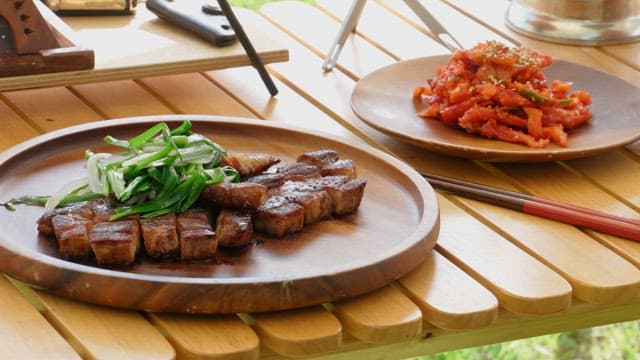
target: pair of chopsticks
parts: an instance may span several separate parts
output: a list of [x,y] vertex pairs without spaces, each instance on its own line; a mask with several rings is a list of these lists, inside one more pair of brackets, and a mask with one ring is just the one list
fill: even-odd
[[453,178],[420,172],[423,177],[435,188],[453,194],[497,205],[530,214],[573,225],[586,228],[632,240],[640,241],[640,220],[626,218],[562,202],[497,188]]

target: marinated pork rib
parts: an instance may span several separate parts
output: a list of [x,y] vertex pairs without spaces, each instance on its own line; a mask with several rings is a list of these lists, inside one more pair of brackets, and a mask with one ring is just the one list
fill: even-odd
[[268,197],[260,207],[256,211],[254,222],[254,227],[256,231],[277,237],[283,237],[284,235],[297,232],[303,229],[304,221],[304,208],[282,196],[276,195]]
[[202,192],[199,199],[203,204],[225,208],[243,208],[256,209],[261,205],[264,199],[267,189],[265,185],[247,182],[233,183],[225,181],[217,184],[207,186]]
[[92,229],[89,238],[90,244],[98,264],[105,265],[127,265],[133,262],[140,246],[140,230],[138,221],[134,220],[121,220],[110,222],[108,221],[95,224]]
[[148,219],[140,219],[140,226],[145,249],[147,254],[153,258],[175,258],[179,256],[180,252],[180,242],[178,237],[176,221],[176,215],[171,213]]
[[217,240],[216,235],[210,223],[210,215],[208,210],[200,209],[190,209],[177,215],[176,222],[181,245],[180,254],[182,260],[199,260],[212,258],[217,249]]
[[223,247],[234,247],[234,248],[247,246],[252,242],[253,228],[253,224],[250,213],[244,210],[230,209],[222,209],[218,216],[216,223],[216,234],[218,242],[218,246]]
[[239,154],[232,156],[223,157],[223,165],[231,166],[237,170],[242,178],[262,173],[264,171],[276,163],[280,162],[280,159],[268,154]]
[[70,213],[54,215],[51,219],[53,232],[58,242],[59,253],[62,258],[69,259],[85,259],[89,257],[90,253],[90,248],[89,235],[91,231],[93,223],[90,219],[85,217],[80,213],[71,212]]

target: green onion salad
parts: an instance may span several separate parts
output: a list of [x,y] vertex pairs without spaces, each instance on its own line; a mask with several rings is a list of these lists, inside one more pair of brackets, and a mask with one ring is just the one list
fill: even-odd
[[[110,219],[114,220],[135,214],[145,217],[153,217],[172,212],[182,212],[191,207],[198,198],[205,186],[225,181],[239,182],[239,173],[231,166],[219,166],[226,153],[225,149],[204,136],[191,131],[191,122],[185,121],[173,130],[164,122],[155,125],[131,139],[123,140],[108,136],[104,138],[104,142],[123,149],[121,153],[116,155],[109,153],[95,153],[90,150],[85,150],[86,164],[86,177],[68,183],[51,196],[46,198],[45,209],[50,210],[62,205],[102,197],[114,197],[120,204]],[[16,199],[16,203],[29,203],[28,199]],[[41,202],[44,197],[37,197]]]

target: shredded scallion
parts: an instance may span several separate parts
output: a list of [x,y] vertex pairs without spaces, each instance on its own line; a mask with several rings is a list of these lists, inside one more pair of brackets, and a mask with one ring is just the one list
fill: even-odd
[[66,184],[50,197],[37,196],[16,198],[0,205],[12,211],[15,204],[45,205],[45,209],[53,209],[58,206],[100,197],[114,197],[120,204],[110,219],[114,220],[135,214],[145,217],[151,217],[172,212],[181,212],[186,210],[196,202],[202,190],[208,185],[224,181],[239,181],[239,174],[234,168],[220,164],[226,153],[224,148],[202,135],[193,133],[190,121],[185,121],[177,127],[171,130],[165,122],[156,124],[143,132],[129,139],[118,139],[109,135],[104,138],[105,143],[118,147],[123,151],[116,155],[109,153],[94,153],[90,150],[86,150],[86,177],[78,179]]

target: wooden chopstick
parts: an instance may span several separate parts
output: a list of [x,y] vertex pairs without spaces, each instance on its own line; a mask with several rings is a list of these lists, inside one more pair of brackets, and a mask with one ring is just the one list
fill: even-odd
[[543,217],[553,220],[591,229],[605,233],[633,240],[640,241],[640,220],[626,218],[583,207],[512,191],[501,189],[480,184],[433,174],[420,172],[423,177],[435,188],[457,195],[501,206],[526,213]]

